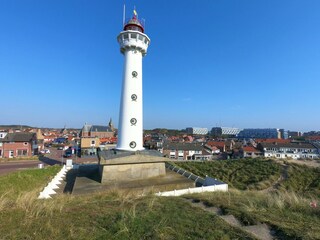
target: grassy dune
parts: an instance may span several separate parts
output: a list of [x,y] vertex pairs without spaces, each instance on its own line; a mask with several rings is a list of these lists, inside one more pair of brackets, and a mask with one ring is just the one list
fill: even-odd
[[320,208],[314,208],[310,207],[310,202],[314,200],[313,198],[307,198],[293,192],[279,192],[265,193],[254,191],[244,191],[232,190],[226,193],[219,192],[207,194],[189,196],[189,197],[203,201],[210,205],[222,208],[225,214],[232,214],[242,221],[243,224],[248,225],[255,224],[259,222],[267,223],[277,231],[277,235],[279,239],[320,239]]
[[23,170],[8,174],[0,176],[0,198],[4,196],[7,198],[14,199],[21,195],[25,193],[29,193],[30,191],[37,190],[43,188],[46,183],[48,183],[61,168],[61,167],[57,166],[48,167],[43,169],[35,169]]
[[290,163],[288,170],[288,179],[282,183],[281,187],[289,191],[294,191],[294,192],[306,195],[316,195],[319,199],[320,197],[320,168],[311,168],[303,165],[291,164]]
[[239,160],[226,160],[222,161],[200,162],[173,162],[177,165],[188,171],[190,171],[197,175],[204,177],[207,175],[216,178],[229,184],[229,187],[234,188],[241,190],[252,189],[264,189],[268,187],[279,178],[280,174],[280,165],[275,162],[271,160],[254,159],[241,159]]
[[[253,224],[264,221],[275,229],[279,239],[320,239],[320,209],[310,207],[310,201],[319,201],[316,194],[317,184],[317,170],[310,175],[310,169],[299,166],[294,166],[288,169],[288,179],[282,183],[281,188],[275,192],[231,190],[226,193],[218,192],[173,198],[157,197],[151,194],[142,197],[131,191],[123,191],[115,190],[111,192],[79,196],[69,195],[59,195],[49,200],[37,200],[38,193],[59,170],[59,167],[21,171],[0,177],[0,239],[254,239],[253,237],[225,223],[217,216],[191,205],[185,198],[190,198],[202,200],[208,205],[219,207],[227,214],[233,214],[245,224]],[[208,163],[202,163],[204,174],[212,175],[210,171],[217,172],[224,172],[233,187],[244,188],[245,184],[250,183],[253,188],[263,182],[267,187],[270,182],[271,177],[278,178],[280,170],[280,166],[270,161],[262,161],[255,164],[246,160],[241,160],[237,163],[232,161],[213,167]],[[300,192],[293,183],[297,181],[305,183],[304,191]],[[311,176],[315,177],[313,181],[302,180]],[[192,162],[191,167],[199,172],[200,170]],[[284,183],[292,186],[290,192]],[[296,173],[299,172],[299,179],[295,180]],[[256,175],[255,179],[246,175]],[[308,195],[304,192],[308,188]]]
[[3,209],[0,214],[1,221],[0,224],[0,239],[238,239],[255,239],[246,234],[227,225],[220,219],[216,216],[207,213],[198,209],[191,207],[181,198],[161,198],[150,195],[143,197],[128,193],[114,192],[107,194],[96,194],[89,196],[60,196],[51,200],[41,201],[33,199],[28,199],[29,204],[12,206],[8,209]]
[[21,171],[4,176],[0,178],[0,239],[130,239],[254,239],[247,234],[227,225],[216,216],[192,207],[182,198],[162,198],[151,195],[141,197],[132,192],[115,191],[103,194],[95,194],[84,196],[60,195],[48,200],[37,200],[38,193],[58,171],[59,167],[52,168]]

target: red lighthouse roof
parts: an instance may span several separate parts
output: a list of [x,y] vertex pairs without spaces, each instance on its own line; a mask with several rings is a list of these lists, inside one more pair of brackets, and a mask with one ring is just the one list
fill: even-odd
[[124,30],[126,31],[127,30],[131,30],[138,31],[144,33],[144,25],[142,20],[139,20],[137,16],[135,10],[134,13],[135,13],[133,17],[127,21],[126,22],[124,26]]

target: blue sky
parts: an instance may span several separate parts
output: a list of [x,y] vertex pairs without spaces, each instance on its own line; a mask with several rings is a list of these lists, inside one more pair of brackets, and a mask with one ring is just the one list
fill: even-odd
[[[135,5],[139,16],[146,19],[146,34],[151,38],[151,44],[143,61],[144,109],[144,129],[163,128],[182,129],[188,127],[205,127],[224,126],[244,128],[282,128],[301,131],[320,130],[319,92],[320,88],[320,0],[210,0],[194,1],[144,0],[130,1],[126,0],[127,16],[132,15],[132,10]],[[0,67],[1,99],[0,124],[24,124],[40,127],[82,127],[85,122],[92,124],[107,124],[110,118],[118,125],[123,60],[116,38],[122,27],[123,1],[83,0],[0,0]]]

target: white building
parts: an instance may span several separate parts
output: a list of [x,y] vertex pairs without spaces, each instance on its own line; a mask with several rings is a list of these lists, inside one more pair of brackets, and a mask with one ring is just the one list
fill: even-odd
[[211,129],[211,134],[215,136],[227,135],[231,136],[235,136],[239,134],[239,133],[242,129],[230,127],[215,127]]
[[7,134],[7,132],[0,132],[0,139],[5,138],[5,137]]
[[208,134],[208,130],[207,128],[193,127],[188,127],[190,128],[186,128],[187,135],[188,134],[200,135],[204,135]]
[[249,129],[250,128],[241,130],[237,136],[239,138],[243,138],[247,139],[254,138],[254,139],[257,138],[267,139],[271,138],[280,139],[281,137],[281,133],[280,129],[272,128],[265,128]]
[[264,157],[284,158],[301,159],[316,159],[320,157],[319,153],[319,149],[316,148],[313,144],[304,142],[304,143],[299,142],[283,143],[269,143],[263,142],[258,144],[258,148],[264,152]]

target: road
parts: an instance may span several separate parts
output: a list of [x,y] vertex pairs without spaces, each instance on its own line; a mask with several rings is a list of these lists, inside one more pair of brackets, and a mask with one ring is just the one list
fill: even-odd
[[34,168],[38,166],[39,162],[40,164],[41,162],[37,160],[24,160],[22,161],[16,161],[4,162],[0,163],[0,175],[2,175],[15,171],[19,170],[24,169]]
[[[0,162],[0,175],[4,175],[5,174],[23,169],[37,168],[38,164],[42,163],[45,166],[52,165],[56,165],[56,164],[60,165],[65,163],[66,159],[62,157],[63,153],[63,150],[58,150],[55,148],[49,148],[51,154],[47,154],[44,156],[39,157],[39,160],[16,160],[5,162]],[[76,164],[95,163],[99,162],[96,156],[88,156],[82,157],[80,158],[73,155],[74,156],[67,158],[69,159],[73,159],[73,163]]]

